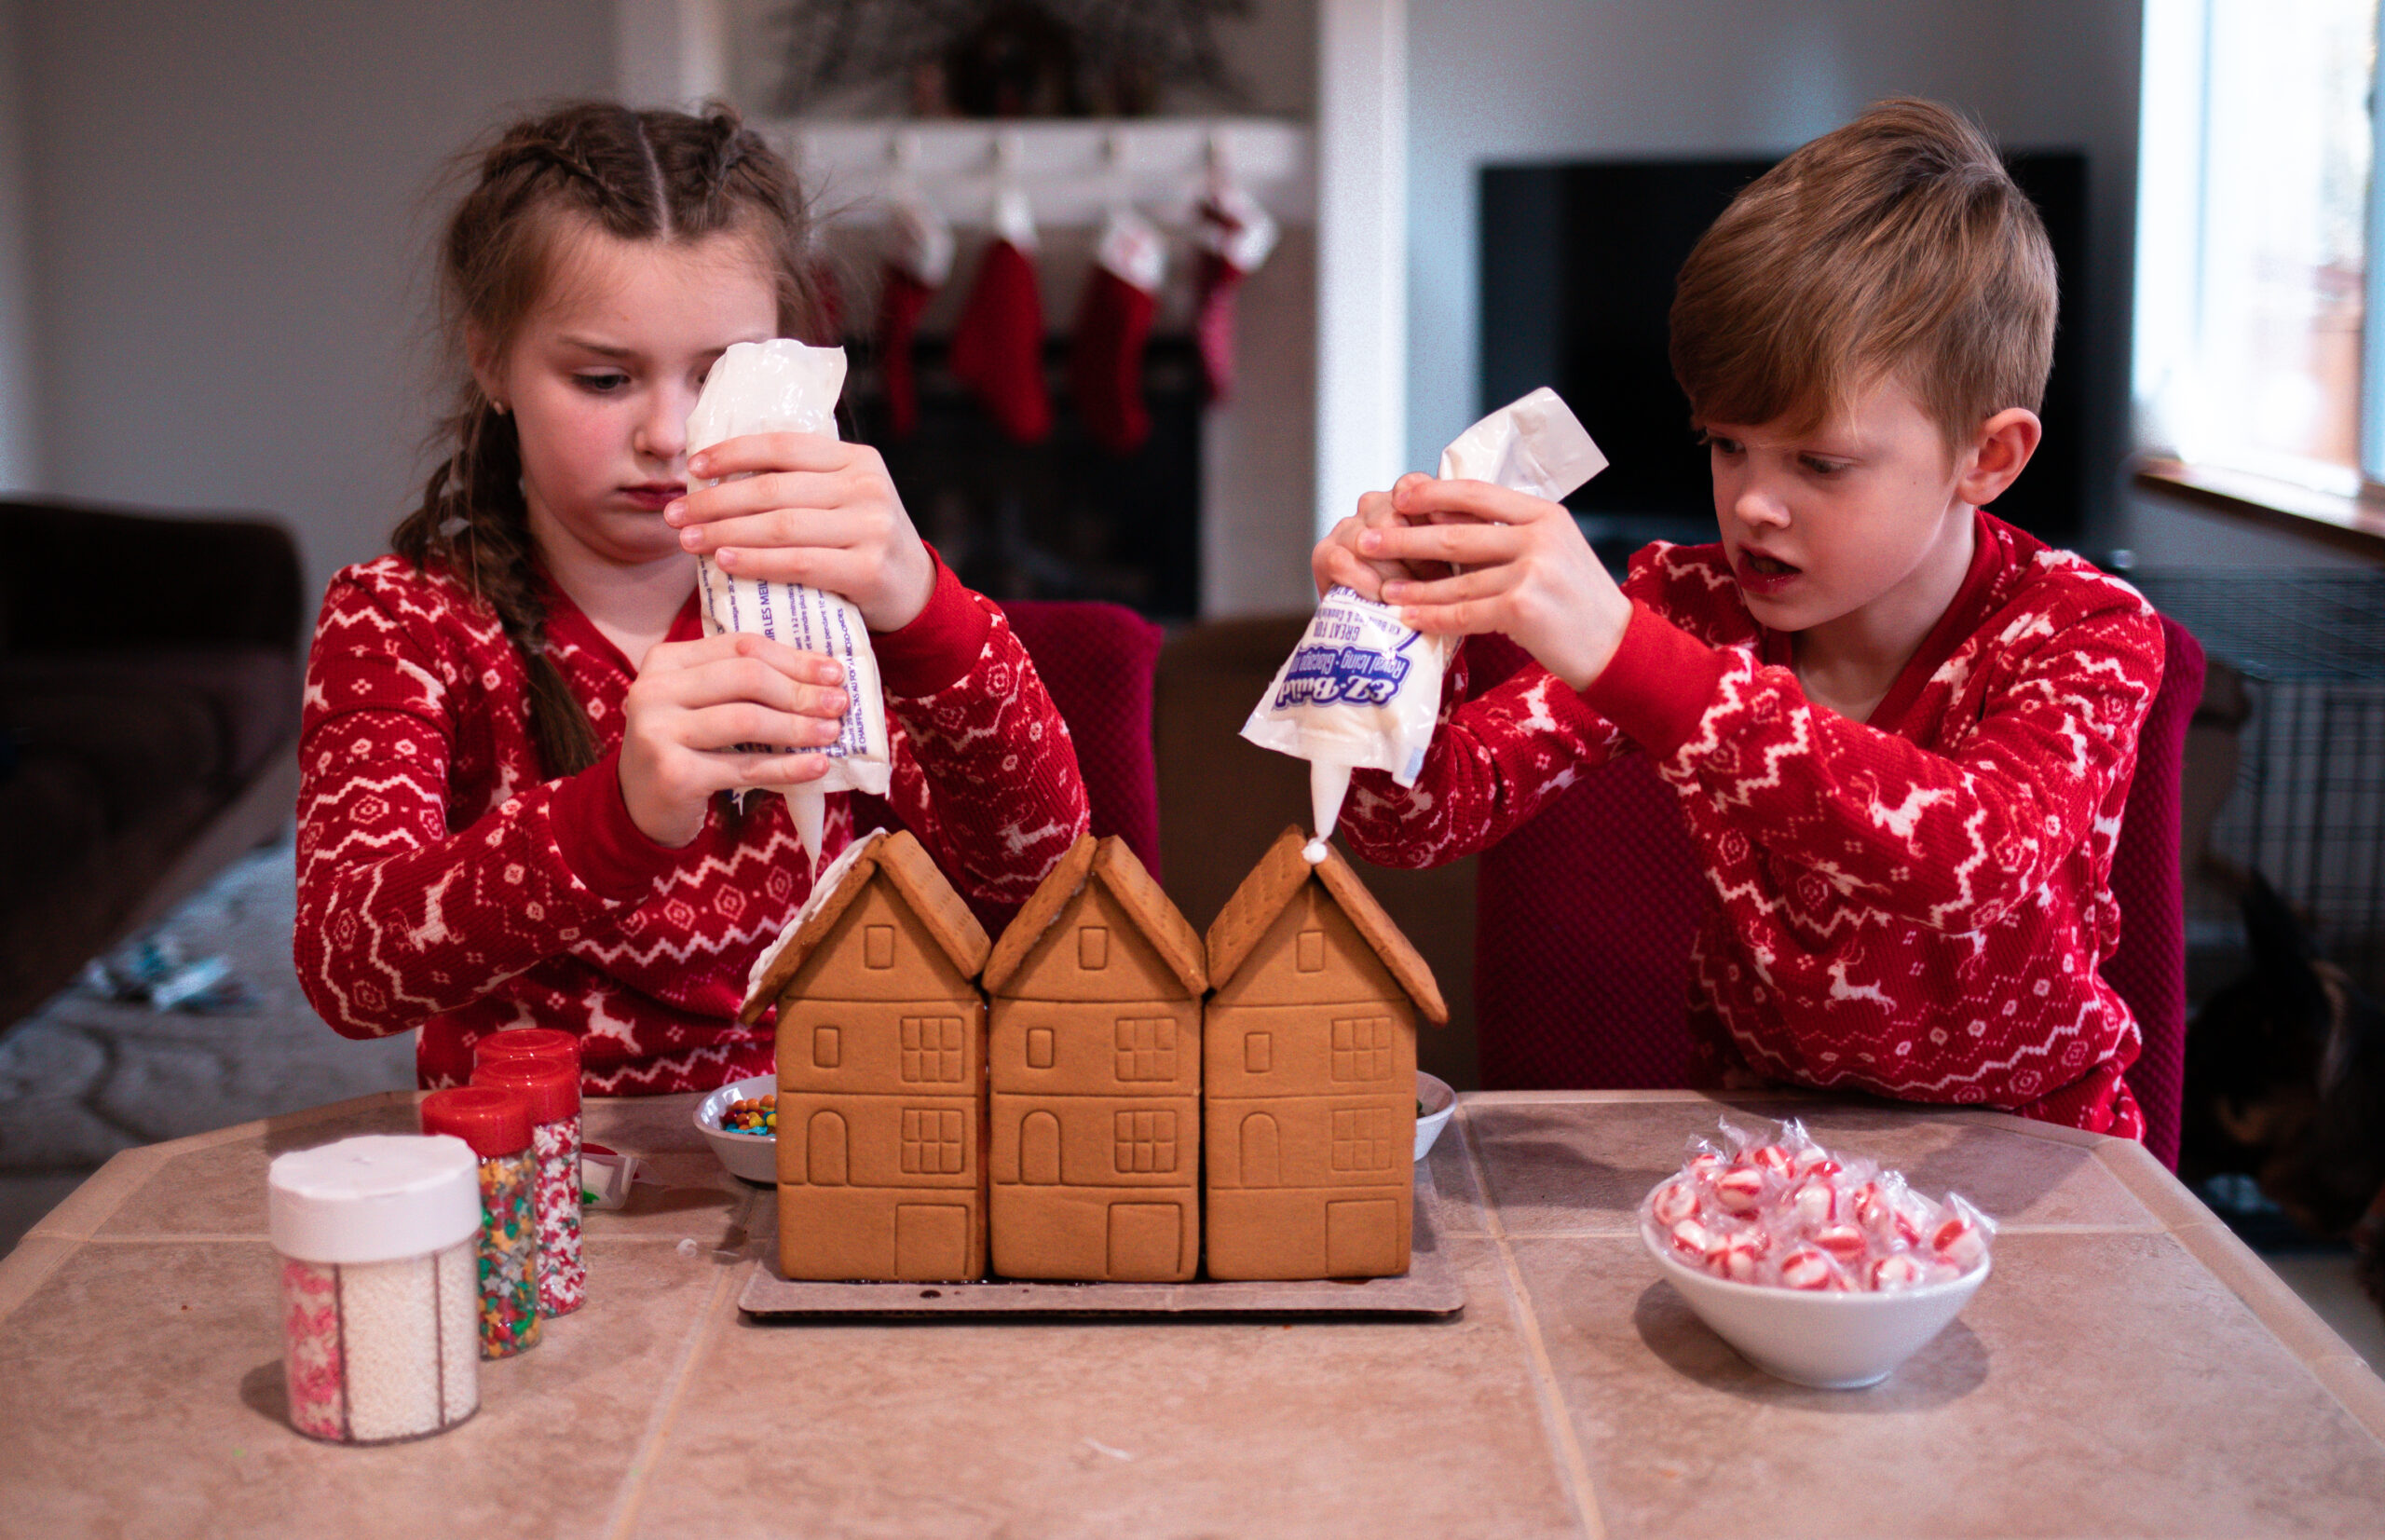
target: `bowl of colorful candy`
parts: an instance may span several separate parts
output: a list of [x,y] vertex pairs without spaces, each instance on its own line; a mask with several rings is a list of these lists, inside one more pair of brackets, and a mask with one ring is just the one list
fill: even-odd
[[776,1182],[776,1075],[762,1075],[734,1082],[707,1095],[697,1108],[695,1124],[730,1174],[756,1183]]
[[1724,1124],[1722,1141],[1696,1140],[1681,1171],[1654,1187],[1639,1209],[1643,1243],[1695,1314],[1751,1363],[1782,1380],[1822,1388],[1855,1388],[1877,1383],[1940,1333],[1965,1307],[1989,1273],[1994,1221],[1957,1194],[1937,1201],[1913,1190],[1900,1173],[1824,1150],[1793,1120],[1761,1137]]

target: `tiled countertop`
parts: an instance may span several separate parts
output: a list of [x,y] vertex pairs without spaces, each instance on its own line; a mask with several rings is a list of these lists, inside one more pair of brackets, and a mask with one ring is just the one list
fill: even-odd
[[590,1105],[590,1138],[649,1153],[661,1180],[627,1213],[589,1216],[590,1303],[525,1357],[482,1366],[483,1411],[443,1437],[375,1450],[306,1441],[284,1425],[275,1274],[263,1232],[269,1156],[357,1132],[412,1130],[412,1096],[374,1097],[119,1154],[0,1263],[0,1531],[10,1534],[773,1535],[1960,1535],[2385,1533],[2385,1385],[2140,1148],[2000,1116],[1816,1102],[1740,1104],[1803,1114],[1820,1139],[1901,1167],[1925,1190],[1960,1189],[2003,1220],[1994,1275],[1955,1325],[1882,1385],[1861,1392],[1805,1391],[1756,1372],[1696,1321],[1639,1246],[1631,1208],[1720,1109],[1688,1092],[1472,1095],[1432,1155],[1445,1237],[1468,1289],[1464,1315],[1443,1322],[751,1324],[734,1307],[748,1265],[770,1250],[773,1198],[722,1175],[688,1124],[693,1097]]

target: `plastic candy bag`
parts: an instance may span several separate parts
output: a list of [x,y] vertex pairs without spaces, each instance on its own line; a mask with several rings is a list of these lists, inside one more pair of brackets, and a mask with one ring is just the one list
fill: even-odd
[[[759,634],[795,647],[825,655],[841,663],[849,703],[838,738],[815,751],[830,759],[828,774],[808,784],[781,787],[816,878],[827,793],[843,789],[884,796],[890,784],[891,754],[879,675],[865,623],[850,600],[799,584],[758,580],[722,572],[708,556],[699,556],[699,593],[706,635],[733,631]],[[690,454],[733,437],[773,430],[838,435],[834,411],[846,374],[845,351],[782,338],[760,343],[733,343],[714,365],[686,427]]]
[[[1444,677],[1459,638],[1424,636],[1400,621],[1397,610],[1338,584],[1327,592],[1302,639],[1246,722],[1243,737],[1264,747],[1309,760],[1315,838],[1306,851],[1311,862],[1322,861],[1354,769],[1381,769],[1404,786],[1414,784],[1437,723]],[[1606,458],[1556,393],[1544,387],[1472,425],[1444,450],[1438,471],[1441,478],[1483,481],[1559,501],[1607,466]]]

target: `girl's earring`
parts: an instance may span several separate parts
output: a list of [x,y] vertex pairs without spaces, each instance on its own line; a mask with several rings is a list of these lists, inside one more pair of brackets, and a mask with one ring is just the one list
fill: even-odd
[[501,416],[509,415],[510,411],[509,405],[501,401],[492,401],[491,404],[496,413]]

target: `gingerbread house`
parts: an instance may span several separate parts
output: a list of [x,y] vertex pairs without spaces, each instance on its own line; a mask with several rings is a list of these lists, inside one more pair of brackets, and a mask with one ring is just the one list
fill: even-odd
[[1201,939],[1124,842],[1083,837],[1041,885],[995,946],[982,979],[990,1000],[989,1090],[992,1265],[1002,1276],[1059,1280],[1165,1281],[1192,1278],[1200,1259],[1201,1019],[1206,979]]
[[985,1141],[986,1004],[974,982],[990,951],[986,933],[912,835],[879,831],[854,842],[818,878],[812,895],[757,966],[740,1018],[750,1024],[776,1002],[778,1206],[781,1272],[790,1279],[948,1281],[983,1276],[988,1256]]
[[1411,1243],[1417,1017],[1445,1024],[1447,1008],[1428,968],[1336,850],[1314,866],[1302,855],[1303,835],[1288,828],[1223,906],[1206,937],[1211,996],[1204,1024],[1206,1267],[1217,1280],[1387,1276],[1407,1271]]

